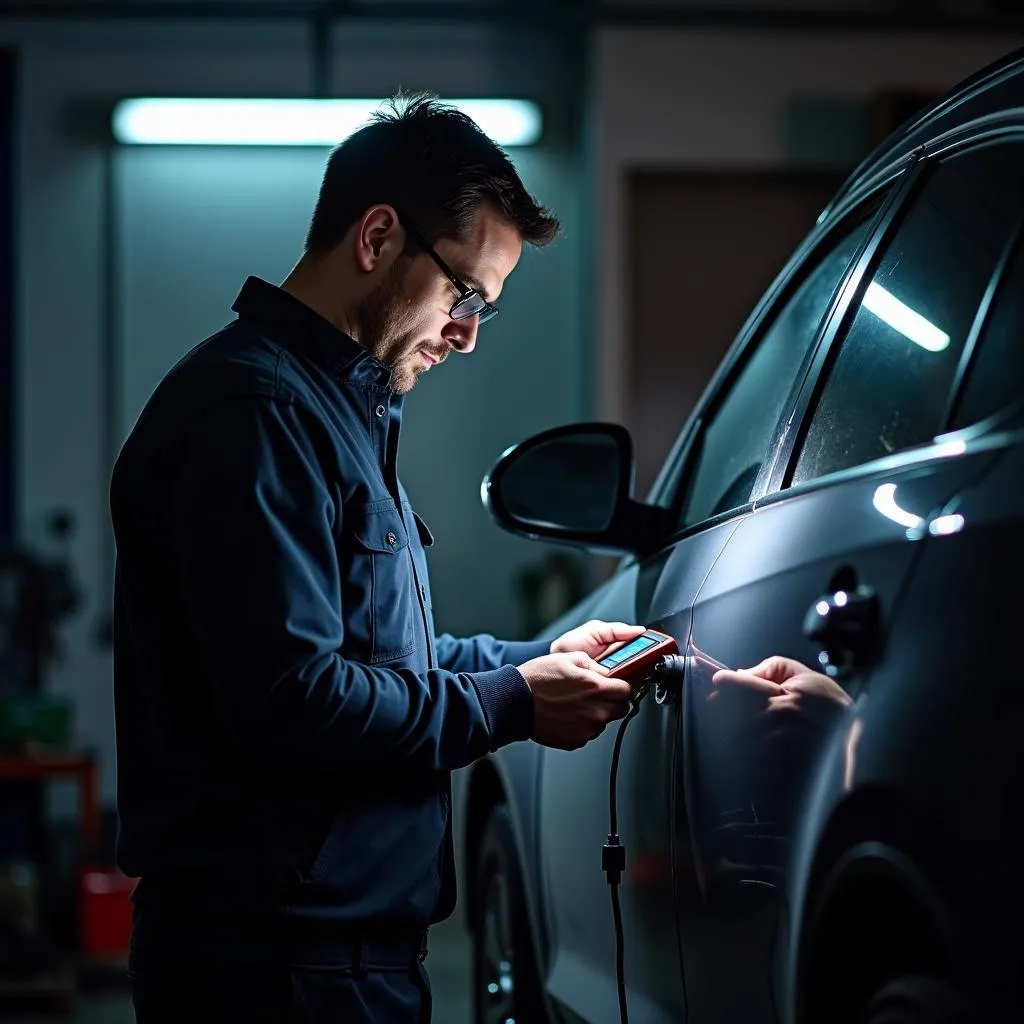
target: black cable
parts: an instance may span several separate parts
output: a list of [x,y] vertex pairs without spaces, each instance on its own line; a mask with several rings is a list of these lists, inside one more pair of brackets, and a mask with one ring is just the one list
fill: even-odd
[[628,1024],[628,1011],[625,988],[624,965],[624,942],[621,910],[618,889],[625,866],[625,847],[621,844],[617,829],[617,810],[616,783],[620,752],[625,728],[638,712],[640,703],[649,690],[649,684],[645,682],[631,698],[630,709],[620,723],[614,745],[609,778],[609,796],[610,830],[602,852],[602,863],[610,888],[615,933],[617,985],[621,1024]]
[[649,684],[645,682],[636,692],[630,700],[630,709],[620,723],[613,749],[610,772],[609,785],[610,831],[613,836],[617,833],[617,805],[616,784],[618,765],[623,737],[626,726],[639,711],[639,705],[649,688]]
[[621,1024],[628,1024],[628,1010],[626,998],[624,979],[624,944],[623,929],[618,884],[612,884],[610,889],[614,923],[616,947],[616,969],[618,984],[618,998]]

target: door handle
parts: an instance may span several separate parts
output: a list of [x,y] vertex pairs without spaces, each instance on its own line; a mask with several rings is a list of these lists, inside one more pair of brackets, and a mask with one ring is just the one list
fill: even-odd
[[803,632],[811,640],[821,645],[819,661],[828,675],[837,677],[852,668],[865,664],[874,655],[880,631],[880,604],[876,593],[869,587],[859,586],[852,590],[838,590],[817,599],[807,611],[803,625]]

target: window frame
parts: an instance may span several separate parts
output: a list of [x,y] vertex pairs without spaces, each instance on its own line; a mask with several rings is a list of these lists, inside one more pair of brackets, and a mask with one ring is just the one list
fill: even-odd
[[[1022,214],[1010,235],[998,260],[979,306],[955,373],[942,422],[939,436],[958,430],[965,429],[975,424],[964,424],[957,428],[953,426],[970,381],[979,351],[983,351],[985,336],[994,307],[1003,290],[1008,269],[1024,243],[1024,214]],[[983,423],[1000,417],[1008,406],[993,412],[976,423]]]
[[[777,463],[778,447],[786,437],[782,425],[789,421],[813,357],[820,344],[822,329],[832,321],[836,308],[846,294],[851,273],[861,264],[865,250],[870,248],[912,162],[909,157],[892,166],[889,173],[872,181],[869,187],[850,194],[839,206],[828,206],[813,229],[784,266],[750,314],[681,431],[649,494],[648,502],[665,506],[671,519],[677,522],[701,452],[705,427],[713,421],[721,405],[728,399],[736,382],[791,298],[841,239],[863,216],[869,228],[838,282],[821,322],[804,356],[766,448],[767,455],[752,488],[751,497],[745,504],[673,531],[665,542],[670,543],[749,511],[761,495],[770,469]],[[876,210],[865,217],[865,211],[885,193]]]
[[[842,300],[830,311],[816,344],[810,366],[794,402],[789,429],[784,431],[775,453],[774,466],[766,476],[764,489],[754,496],[754,506],[866,475],[898,457],[900,462],[928,459],[936,440],[947,430],[949,411],[965,379],[960,380],[960,365],[950,387],[944,419],[933,439],[907,449],[790,486],[806,435],[830,372],[866,290],[893,239],[930,176],[929,172],[942,161],[999,141],[1024,143],[1024,116],[1019,109],[984,117],[940,135],[910,154],[905,174],[888,199],[893,201],[887,218],[876,225],[875,233],[846,280]],[[976,311],[969,338],[983,329],[986,300],[1003,265],[1004,249]]]

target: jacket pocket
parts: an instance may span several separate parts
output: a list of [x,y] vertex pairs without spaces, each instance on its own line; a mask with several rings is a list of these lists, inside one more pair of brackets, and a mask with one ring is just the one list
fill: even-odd
[[[392,501],[377,501],[346,510],[345,515],[353,545],[351,554],[352,564],[347,580],[349,592],[346,596],[349,606],[343,609],[346,629],[358,634],[365,629],[365,621],[369,622],[370,661],[374,664],[407,656],[416,649],[418,638],[416,613],[418,601],[408,534],[401,514]],[[365,619],[362,631],[353,617],[360,615]]]
[[348,816],[341,810],[334,812],[311,865],[303,873],[303,881],[320,884],[330,877],[339,858],[344,855],[347,845],[351,843],[351,828]]
[[434,537],[426,523],[420,515],[416,512],[412,510],[412,514],[422,546],[426,548],[433,546],[434,542]]

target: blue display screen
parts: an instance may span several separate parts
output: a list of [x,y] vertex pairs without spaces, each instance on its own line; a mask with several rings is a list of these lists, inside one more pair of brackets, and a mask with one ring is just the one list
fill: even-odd
[[599,664],[607,668],[614,668],[658,642],[653,638],[644,634],[600,660]]

